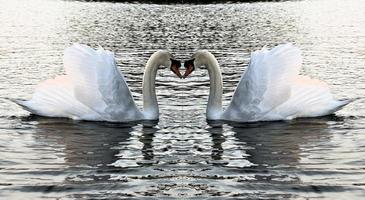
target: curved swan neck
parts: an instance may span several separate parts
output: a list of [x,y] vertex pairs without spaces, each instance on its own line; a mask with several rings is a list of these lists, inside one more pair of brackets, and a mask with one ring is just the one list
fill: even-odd
[[221,71],[219,67],[219,65],[217,61],[213,55],[209,53],[206,58],[205,64],[207,68],[209,74],[210,80],[210,90],[207,108],[206,115],[207,115],[207,119],[214,120],[220,119],[220,117],[222,113],[222,102],[223,84]]
[[143,100],[143,111],[144,117],[145,119],[154,120],[158,119],[159,115],[159,111],[156,94],[155,89],[155,81],[157,73],[157,70],[160,64],[157,62],[156,55],[152,55],[150,59],[148,60],[144,73],[142,86]]

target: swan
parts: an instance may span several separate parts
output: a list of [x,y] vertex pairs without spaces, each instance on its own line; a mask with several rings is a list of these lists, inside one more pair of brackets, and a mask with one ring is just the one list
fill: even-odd
[[238,122],[248,122],[265,121],[288,120],[301,117],[316,117],[328,115],[337,111],[353,100],[336,100],[331,93],[327,84],[319,80],[312,79],[306,76],[299,75],[299,71],[302,63],[301,51],[296,47],[291,44],[283,44],[277,46],[271,50],[264,48],[252,53],[249,65],[242,77],[233,95],[230,103],[224,111],[222,108],[222,75],[218,63],[213,54],[205,50],[200,50],[196,52],[191,60],[184,62],[185,73],[182,78],[186,78],[196,67],[206,66],[210,79],[210,89],[206,113],[207,120],[220,120]]
[[63,62],[66,75],[60,75],[53,79],[48,79],[37,86],[31,100],[16,100],[15,102],[31,113],[42,116],[51,117],[62,117],[77,120],[120,122],[126,122],[142,120],[157,120],[159,116],[159,110],[155,90],[155,79],[159,66],[170,66],[170,69],[177,75],[181,77],[179,70],[180,62],[173,59],[173,57],[168,51],[160,50],[152,54],[147,63],[144,73],[142,86],[143,98],[143,111],[138,109],[126,82],[122,74],[118,69],[112,52],[105,50],[101,47],[96,50],[86,45],[79,44],[75,44],[70,47],[66,48],[64,52]]

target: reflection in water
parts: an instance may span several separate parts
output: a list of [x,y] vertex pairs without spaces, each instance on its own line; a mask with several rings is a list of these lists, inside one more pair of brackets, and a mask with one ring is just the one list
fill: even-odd
[[[221,145],[226,145],[230,147],[235,145],[240,147],[244,146],[245,152],[242,157],[257,167],[291,166],[299,165],[301,145],[306,143],[308,138],[316,138],[317,141],[321,141],[321,138],[330,136],[328,122],[331,120],[338,120],[342,119],[334,116],[325,117],[312,119],[299,119],[292,121],[264,122],[254,123],[229,123],[225,126],[223,122],[208,122],[216,128],[210,128],[206,130],[212,135],[213,146],[212,158],[220,160],[222,157],[224,149]],[[219,124],[223,125],[223,127],[216,127]],[[302,130],[304,126],[306,130]]]
[[156,92],[161,113],[160,121],[152,124],[140,123],[128,124],[99,123],[34,117],[24,118],[28,113],[3,98],[29,98],[37,84],[44,79],[62,74],[62,50],[74,42],[86,43],[94,47],[100,45],[115,52],[118,66],[125,76],[137,104],[141,106],[141,84],[144,67],[149,56],[158,49],[168,49],[180,60],[187,60],[196,49],[207,49],[214,53],[222,69],[224,88],[223,106],[227,105],[248,62],[250,52],[265,46],[270,47],[285,42],[292,42],[303,48],[304,62],[302,74],[327,81],[338,98],[354,98],[363,96],[365,79],[361,74],[365,64],[364,47],[365,41],[364,14],[365,5],[363,1],[347,0],[297,1],[203,5],[159,5],[94,2],[36,0],[27,2],[19,0],[10,1],[0,0],[0,5],[4,5],[0,13],[0,149],[0,198],[15,199],[26,197],[30,199],[58,198],[63,199],[149,199],[153,198],[176,199],[188,198],[197,199],[303,199],[312,198],[335,199],[361,199],[365,194],[365,167],[364,100],[360,99],[336,114],[341,118],[301,119],[283,122],[242,124],[206,123],[205,112],[209,89],[209,79],[206,70],[197,70],[187,79],[177,79],[169,69],[159,69]]
[[31,119],[37,121],[36,129],[37,137],[42,140],[44,139],[47,141],[39,141],[40,143],[49,141],[50,139],[56,142],[56,146],[64,146],[64,158],[65,164],[71,167],[85,166],[96,167],[103,166],[114,162],[118,159],[115,155],[118,153],[118,149],[113,149],[113,147],[118,146],[120,142],[126,141],[130,136],[130,134],[133,130],[131,125],[125,124],[100,123],[90,122],[80,122],[63,119],[54,119],[50,118],[36,117],[36,119]]
[[226,140],[223,134],[223,128],[221,127],[217,127],[219,128],[212,128],[208,129],[208,131],[211,135],[212,139],[212,149],[211,156],[212,160],[222,160],[222,156],[224,149],[223,151],[222,145]]
[[[307,156],[305,147],[308,143],[312,146],[318,147],[331,141],[331,133],[330,124],[337,122],[343,122],[342,118],[334,116],[312,119],[298,119],[294,121],[253,123],[247,124],[231,123],[227,126],[207,129],[212,137],[212,160],[220,160],[219,165],[213,162],[213,166],[227,168],[228,174],[226,174],[222,180],[211,181],[207,186],[209,188],[222,188],[222,191],[227,191],[223,183],[228,179],[233,180],[234,188],[239,188],[239,191],[233,192],[235,197],[266,198],[296,197],[299,195],[312,196],[311,193],[322,192],[334,192],[333,196],[346,190],[350,190],[354,192],[354,188],[328,184],[334,177],[322,178],[313,182],[305,182],[301,178],[301,174],[314,174],[319,172],[315,169],[311,168],[306,168],[306,163],[302,163],[302,158]],[[328,171],[328,173],[336,173],[335,177],[345,173],[334,169],[333,172]],[[220,122],[212,122],[215,127]],[[222,169],[210,169],[216,172]],[[277,191],[276,193],[268,192],[269,190]]]
[[[299,119],[294,121],[282,122],[277,122],[257,123],[245,125],[238,128],[231,129],[236,133],[235,135],[240,141],[244,141],[248,146],[253,147],[247,150],[247,152],[250,156],[248,158],[251,162],[261,166],[273,167],[276,166],[294,166],[298,164],[300,157],[301,144],[308,142],[307,139],[315,137],[318,142],[323,136],[329,135],[327,121],[328,123],[328,118],[317,118],[315,119]],[[302,130],[304,126],[306,130]]]
[[[11,187],[10,190],[19,190],[25,192],[44,192],[55,191],[64,192],[75,191],[74,197],[78,198],[85,197],[96,197],[107,191],[115,190],[115,197],[120,196],[131,196],[127,192],[123,191],[123,187],[128,191],[131,189],[131,185],[125,186],[122,184],[117,188],[111,185],[105,186],[113,183],[117,184],[122,183],[129,182],[129,179],[139,179],[149,172],[143,169],[153,164],[153,148],[152,144],[154,135],[158,129],[154,128],[144,127],[142,125],[96,122],[90,122],[74,121],[66,119],[48,118],[33,116],[22,119],[24,120],[20,123],[34,124],[34,135],[33,148],[41,150],[51,148],[54,152],[51,153],[62,159],[63,163],[53,163],[53,159],[49,160],[42,154],[34,155],[38,157],[30,160],[40,160],[42,165],[47,167],[42,168],[43,184],[33,186],[32,182],[26,183],[23,182],[21,187]],[[21,168],[14,166],[16,168],[6,170],[7,172],[21,170]],[[38,173],[36,168],[25,173],[27,174]],[[53,176],[57,174],[61,177],[55,182]],[[84,184],[91,184],[86,189]],[[91,192],[95,190],[101,190],[98,192]],[[80,189],[84,192],[79,193]]]

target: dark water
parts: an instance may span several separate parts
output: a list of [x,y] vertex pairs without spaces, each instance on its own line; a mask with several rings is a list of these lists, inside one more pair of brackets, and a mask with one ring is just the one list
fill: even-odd
[[115,52],[118,65],[124,74],[136,100],[141,105],[141,84],[144,65],[151,54],[158,49],[169,49],[179,59],[188,59],[196,49],[207,49],[215,54],[222,68],[224,83],[224,106],[228,103],[231,95],[248,63],[249,53],[264,46],[272,47],[283,42],[293,42],[303,50],[304,62],[302,73],[328,82],[338,98],[350,98],[363,97],[365,90],[365,2],[352,0],[333,0],[266,3],[202,5],[156,5],[51,1],[0,1],[0,199],[109,199],[113,198],[138,199],[359,199],[365,198],[365,100],[361,98],[333,116],[313,119],[302,119],[285,122],[224,125],[214,128],[205,122],[205,112],[209,85],[207,71],[197,70],[188,79],[180,80],[167,69],[159,70],[157,91],[161,114],[160,123],[152,128],[138,124],[120,124],[81,122],[64,119],[53,119],[30,116],[27,112],[4,98],[30,98],[36,86],[40,81],[63,73],[62,62],[62,50],[74,42],[86,43],[94,47],[100,45]]

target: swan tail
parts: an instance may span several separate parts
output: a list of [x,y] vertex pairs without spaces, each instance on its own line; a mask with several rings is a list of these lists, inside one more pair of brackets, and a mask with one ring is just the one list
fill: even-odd
[[350,103],[351,103],[357,99],[342,99],[340,100],[335,100],[337,101],[337,105],[333,107],[333,108],[330,112],[329,114],[336,112],[342,109],[342,108]]
[[73,94],[72,87],[67,76],[59,76],[55,78],[47,80],[38,85],[31,99],[29,100],[14,100],[12,101],[24,108],[26,110],[34,114],[42,116],[51,117],[65,117],[74,119],[97,120],[99,116],[94,112],[86,106],[81,103],[74,98]]
[[298,76],[292,83],[290,98],[285,102],[273,110],[270,114],[277,117],[284,119],[290,119],[300,117],[316,117],[328,115],[334,113],[353,101],[355,101],[351,99],[337,100],[330,91],[328,85],[324,82],[304,76]]
[[33,114],[40,115],[37,110],[33,109],[32,104],[31,106],[31,101],[22,99],[7,99],[9,100],[16,104],[20,106],[25,110]]

